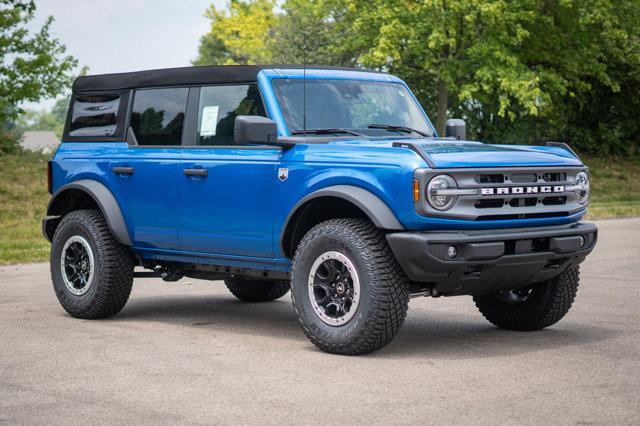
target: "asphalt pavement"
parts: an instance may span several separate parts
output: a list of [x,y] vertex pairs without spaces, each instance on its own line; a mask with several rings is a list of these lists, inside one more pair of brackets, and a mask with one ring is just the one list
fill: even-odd
[[47,264],[0,266],[0,424],[207,423],[364,424],[393,423],[536,424],[640,424],[640,219],[600,221],[599,245],[582,266],[582,280],[576,302],[566,317],[552,328],[536,332],[510,332],[497,329],[483,319],[469,297],[412,299],[404,328],[388,347],[371,355],[352,357],[330,355],[317,350],[304,336],[295,319],[289,296],[271,303],[253,305],[236,301],[221,283],[186,279],[169,284],[157,279],[137,279],[128,304],[120,314],[109,320],[89,321],[71,318],[61,309],[53,293]]

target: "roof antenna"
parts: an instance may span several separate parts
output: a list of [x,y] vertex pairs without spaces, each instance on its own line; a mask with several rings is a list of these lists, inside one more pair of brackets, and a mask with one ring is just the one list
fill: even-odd
[[307,35],[305,31],[303,34],[303,137],[306,137],[307,120],[306,119],[306,61],[307,39]]

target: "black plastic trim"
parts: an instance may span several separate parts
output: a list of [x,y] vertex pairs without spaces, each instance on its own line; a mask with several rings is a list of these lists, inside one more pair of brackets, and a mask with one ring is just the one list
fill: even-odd
[[199,87],[190,87],[189,90],[186,109],[181,141],[181,145],[190,147],[197,145],[197,133],[198,111],[201,88]]
[[[72,189],[78,189],[90,195],[99,207],[107,222],[109,228],[117,241],[125,245],[131,246],[132,244],[125,221],[118,203],[114,196],[109,189],[99,182],[87,179],[83,179],[69,183],[63,186],[52,196],[47,209],[47,216],[59,216],[59,212],[54,209],[56,199],[67,190]],[[43,220],[43,227],[46,225]]]
[[284,252],[288,252],[283,244],[285,234],[292,218],[299,209],[306,203],[314,199],[322,197],[335,197],[343,199],[350,202],[362,210],[373,223],[377,227],[382,229],[396,231],[405,229],[388,206],[374,194],[362,188],[348,185],[335,185],[312,192],[297,202],[291,210],[284,223],[280,236],[280,244]]
[[[516,229],[497,229],[478,231],[445,231],[388,233],[387,239],[396,258],[409,278],[415,282],[428,283],[440,293],[448,295],[481,294],[503,289],[511,289],[531,283],[551,279],[571,264],[579,264],[591,251],[597,242],[597,226],[589,221],[565,226]],[[448,249],[452,245],[457,251],[454,257],[449,257]]]
[[399,141],[392,144],[393,147],[398,147],[407,148],[413,151],[418,154],[421,158],[425,160],[425,161],[431,169],[436,169],[436,166],[428,155],[413,142],[411,141]]

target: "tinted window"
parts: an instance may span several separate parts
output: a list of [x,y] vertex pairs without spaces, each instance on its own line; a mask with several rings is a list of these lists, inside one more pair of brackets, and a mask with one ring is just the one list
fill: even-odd
[[203,87],[201,91],[199,107],[197,135],[199,145],[228,145],[233,144],[234,122],[237,115],[254,115],[265,116],[265,112],[257,85],[232,85]]
[[136,91],[131,116],[131,125],[139,145],[180,145],[188,94],[188,88],[168,88],[166,89],[148,89]]
[[120,102],[120,95],[116,94],[110,95],[76,95],[73,103],[72,116],[69,128],[69,136],[111,136],[116,132],[117,122],[117,115]]

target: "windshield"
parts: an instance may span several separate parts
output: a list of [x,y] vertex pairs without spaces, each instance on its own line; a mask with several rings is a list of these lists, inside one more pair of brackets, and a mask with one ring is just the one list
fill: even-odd
[[[340,129],[353,131],[349,133],[372,135],[387,135],[391,134],[409,136],[433,135],[432,129],[417,103],[405,87],[399,83],[356,80],[306,79],[306,129],[318,130],[329,129],[336,131]],[[272,83],[289,131],[293,134],[300,134],[303,128],[303,79],[274,79]]]

